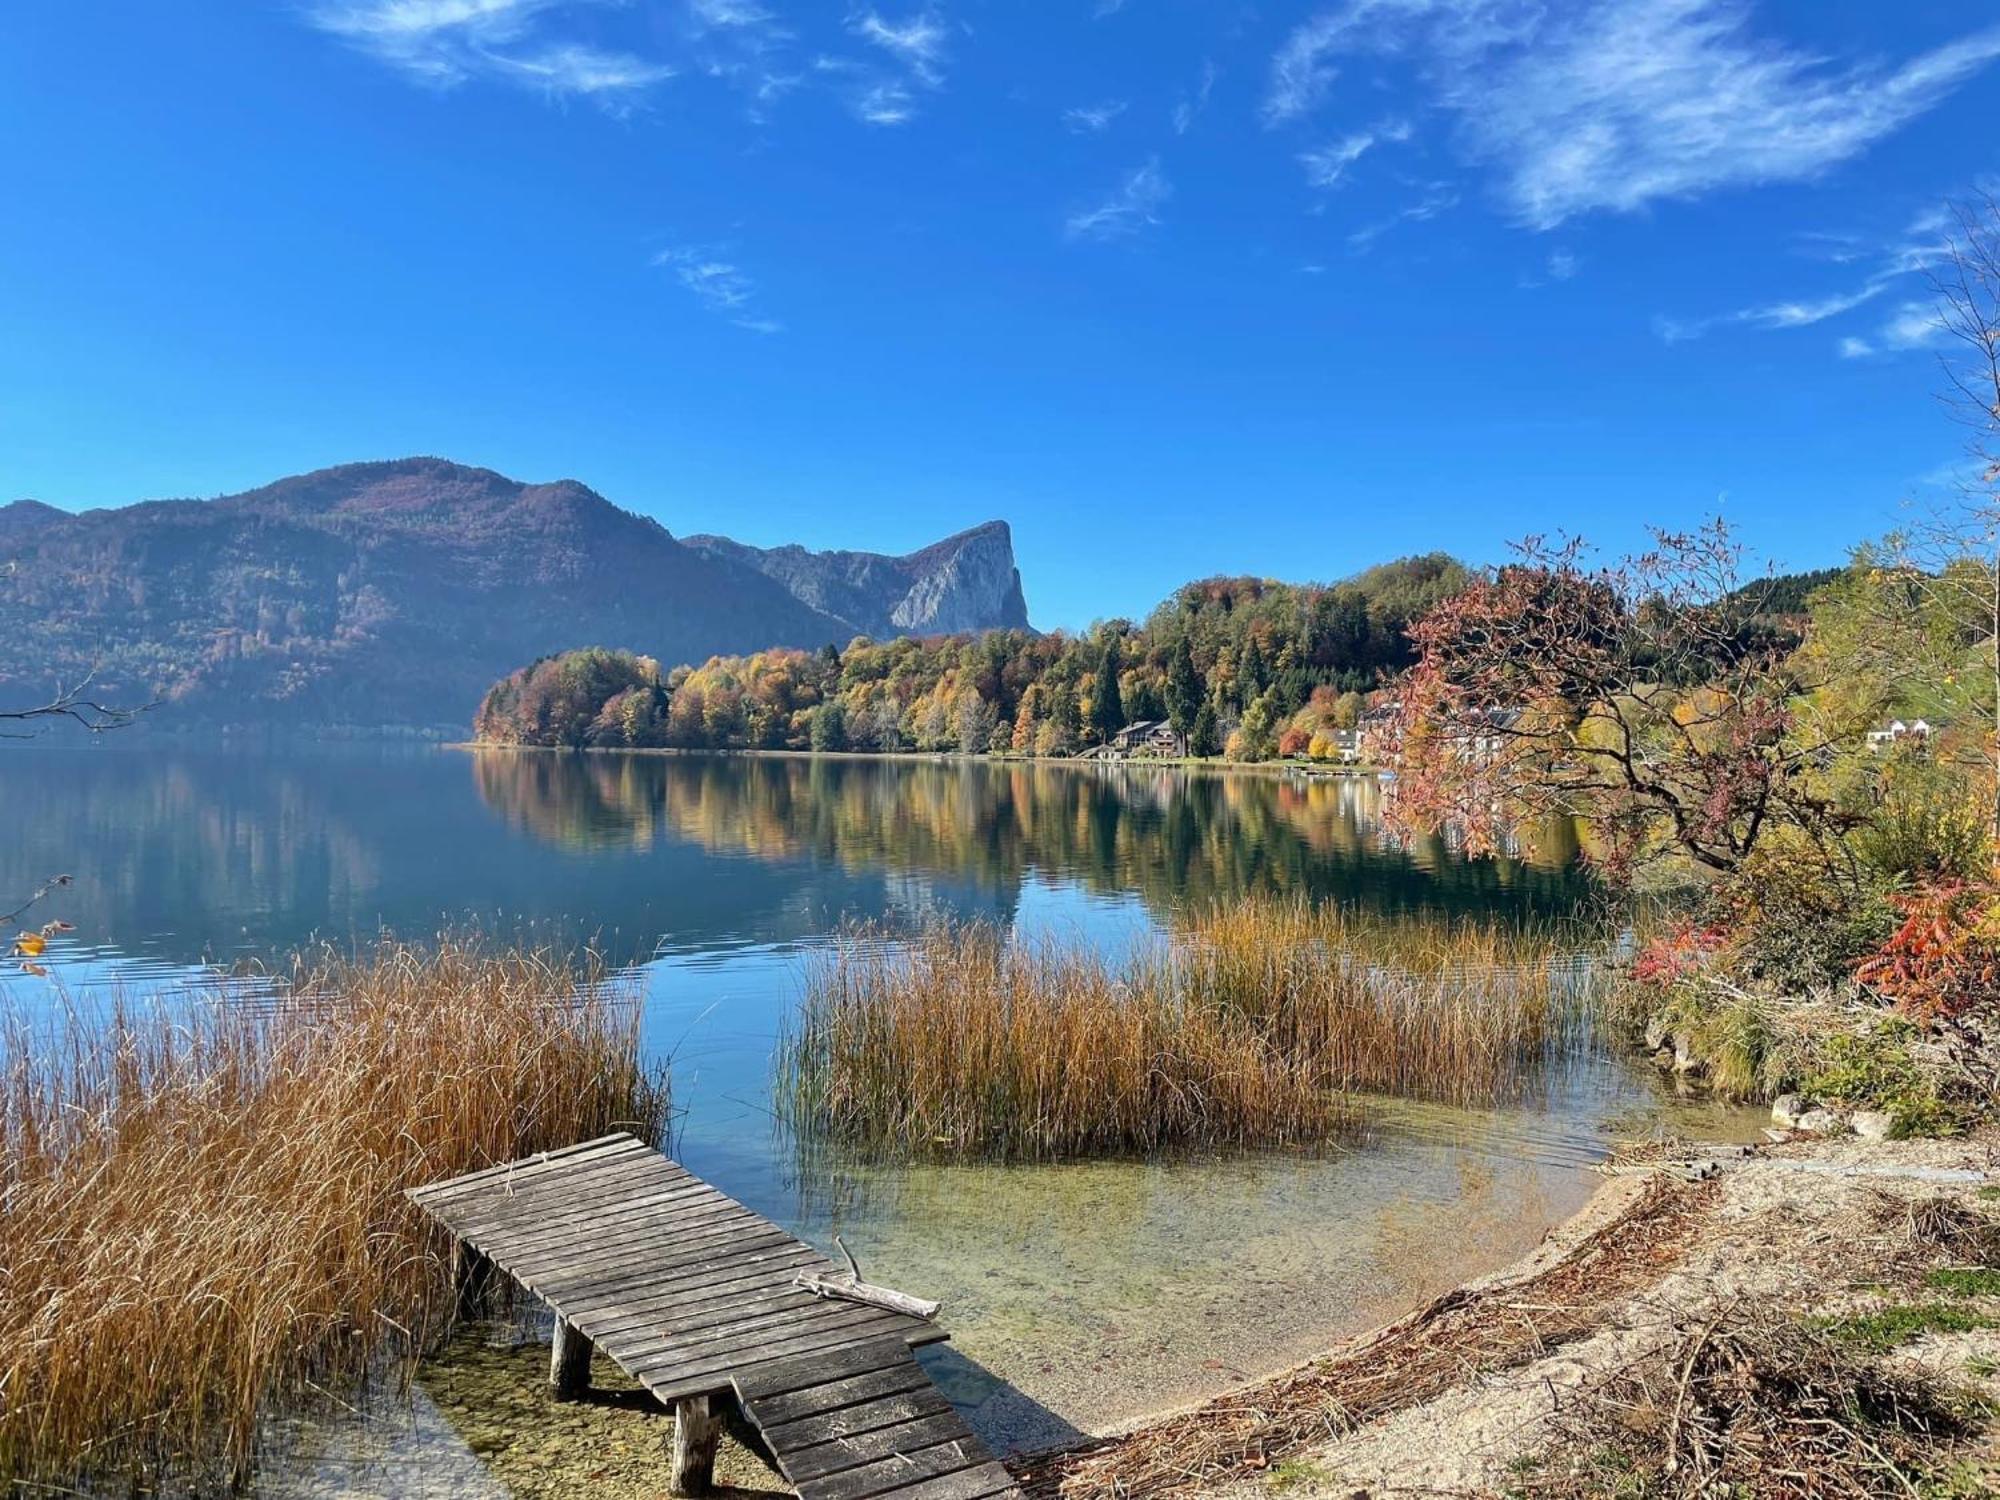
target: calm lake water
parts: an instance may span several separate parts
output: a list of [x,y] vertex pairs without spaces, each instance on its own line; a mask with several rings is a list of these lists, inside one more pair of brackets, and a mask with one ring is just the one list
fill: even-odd
[[643,977],[647,1046],[673,1056],[681,1158],[724,1190],[823,1245],[838,1230],[873,1278],[943,1299],[956,1344],[936,1365],[949,1390],[996,1441],[1029,1447],[1133,1417],[1282,1366],[1528,1249],[1588,1196],[1611,1135],[1660,1126],[1740,1132],[1742,1120],[1665,1101],[1649,1072],[1605,1056],[1577,1059],[1537,1098],[1497,1112],[1380,1104],[1357,1145],[1327,1158],[1251,1157],[1002,1169],[801,1167],[769,1112],[773,1040],[799,995],[804,963],[850,919],[904,926],[943,913],[1120,946],[1153,934],[1178,904],[1261,891],[1525,921],[1566,912],[1587,892],[1568,845],[1547,836],[1530,859],[1466,862],[1438,840],[1400,848],[1379,835],[1376,782],[1116,767],[991,766],[958,762],[655,757],[368,748],[273,752],[188,750],[134,734],[89,751],[18,747],[0,757],[11,835],[0,849],[0,892],[25,891],[59,870],[77,877],[47,908],[78,929],[51,953],[48,978],[14,972],[0,982],[15,1005],[48,1004],[54,988],[133,991],[205,983],[215,967],[272,958],[316,937],[342,942],[461,923],[595,942]]

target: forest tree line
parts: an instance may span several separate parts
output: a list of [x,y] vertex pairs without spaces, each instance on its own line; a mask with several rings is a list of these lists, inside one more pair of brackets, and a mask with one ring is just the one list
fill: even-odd
[[1067,755],[1103,743],[1131,722],[1168,722],[1186,754],[1252,760],[1299,754],[1334,757],[1333,731],[1356,723],[1367,692],[1411,663],[1408,626],[1471,581],[1468,568],[1436,552],[1388,563],[1334,585],[1292,585],[1251,578],[1213,578],[1181,588],[1141,623],[1111,620],[1078,634],[1019,631],[830,644],[815,652],[784,648],[666,668],[650,658],[601,648],[575,650],[534,662],[495,683],[479,706],[474,732],[481,742],[552,747],[851,750]]

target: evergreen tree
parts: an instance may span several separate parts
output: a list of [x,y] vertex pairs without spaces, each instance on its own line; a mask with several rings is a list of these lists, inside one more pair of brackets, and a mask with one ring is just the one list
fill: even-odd
[[1242,704],[1246,707],[1269,686],[1266,664],[1256,635],[1246,637],[1241,653],[1238,675],[1238,688]]
[[1169,665],[1165,693],[1166,707],[1169,721],[1185,752],[1188,748],[1190,734],[1203,701],[1202,684],[1194,664],[1187,638],[1183,634],[1177,642]]
[[1125,726],[1126,720],[1119,681],[1120,661],[1119,636],[1110,633],[1106,640],[1101,661],[1092,690],[1091,727],[1100,743],[1106,743]]
[[[1075,748],[1081,727],[1080,713],[1075,693],[1068,684],[1057,684],[1050,697],[1044,733],[1037,748],[1044,753],[1066,754]],[[1056,747],[1051,750],[1045,746]]]
[[810,734],[810,747],[816,751],[840,751],[847,748],[844,708],[837,700],[820,705],[813,713]]
[[1221,749],[1218,718],[1212,702],[1204,700],[1193,721],[1188,739],[1188,753],[1193,757],[1208,758],[1219,754]]

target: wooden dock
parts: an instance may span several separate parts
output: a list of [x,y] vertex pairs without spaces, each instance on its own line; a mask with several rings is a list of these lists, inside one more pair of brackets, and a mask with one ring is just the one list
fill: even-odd
[[577,1396],[587,1387],[592,1354],[601,1352],[675,1412],[671,1482],[677,1494],[700,1494],[709,1485],[721,1419],[716,1402],[733,1398],[801,1500],[982,1500],[1019,1491],[915,1361],[913,1347],[949,1337],[934,1322],[905,1312],[804,1289],[800,1277],[837,1284],[845,1274],[829,1258],[629,1135],[615,1135],[413,1190],[411,1197],[450,1231],[458,1244],[462,1289],[475,1289],[497,1266],[556,1313],[550,1378],[559,1396]]

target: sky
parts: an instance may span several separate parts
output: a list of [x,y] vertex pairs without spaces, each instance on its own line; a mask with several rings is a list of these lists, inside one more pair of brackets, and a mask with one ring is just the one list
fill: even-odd
[[78,508],[233,492],[335,462],[434,453],[532,481],[571,477],[679,532],[899,552],[996,516],[1011,522],[1033,620],[1046,628],[1143,614],[1183,581],[1222,572],[1330,581],[1390,557],[1439,548],[1489,563],[1527,533],[1580,533],[1611,554],[1720,513],[1762,562],[1824,566],[1964,473],[1963,433],[1939,407],[1941,344],[1930,285],[1953,202],[1994,184],[2000,159],[2000,9],[1988,0],[1266,0],[940,0],[930,5],[731,0],[19,0],[0,33],[0,495]]

